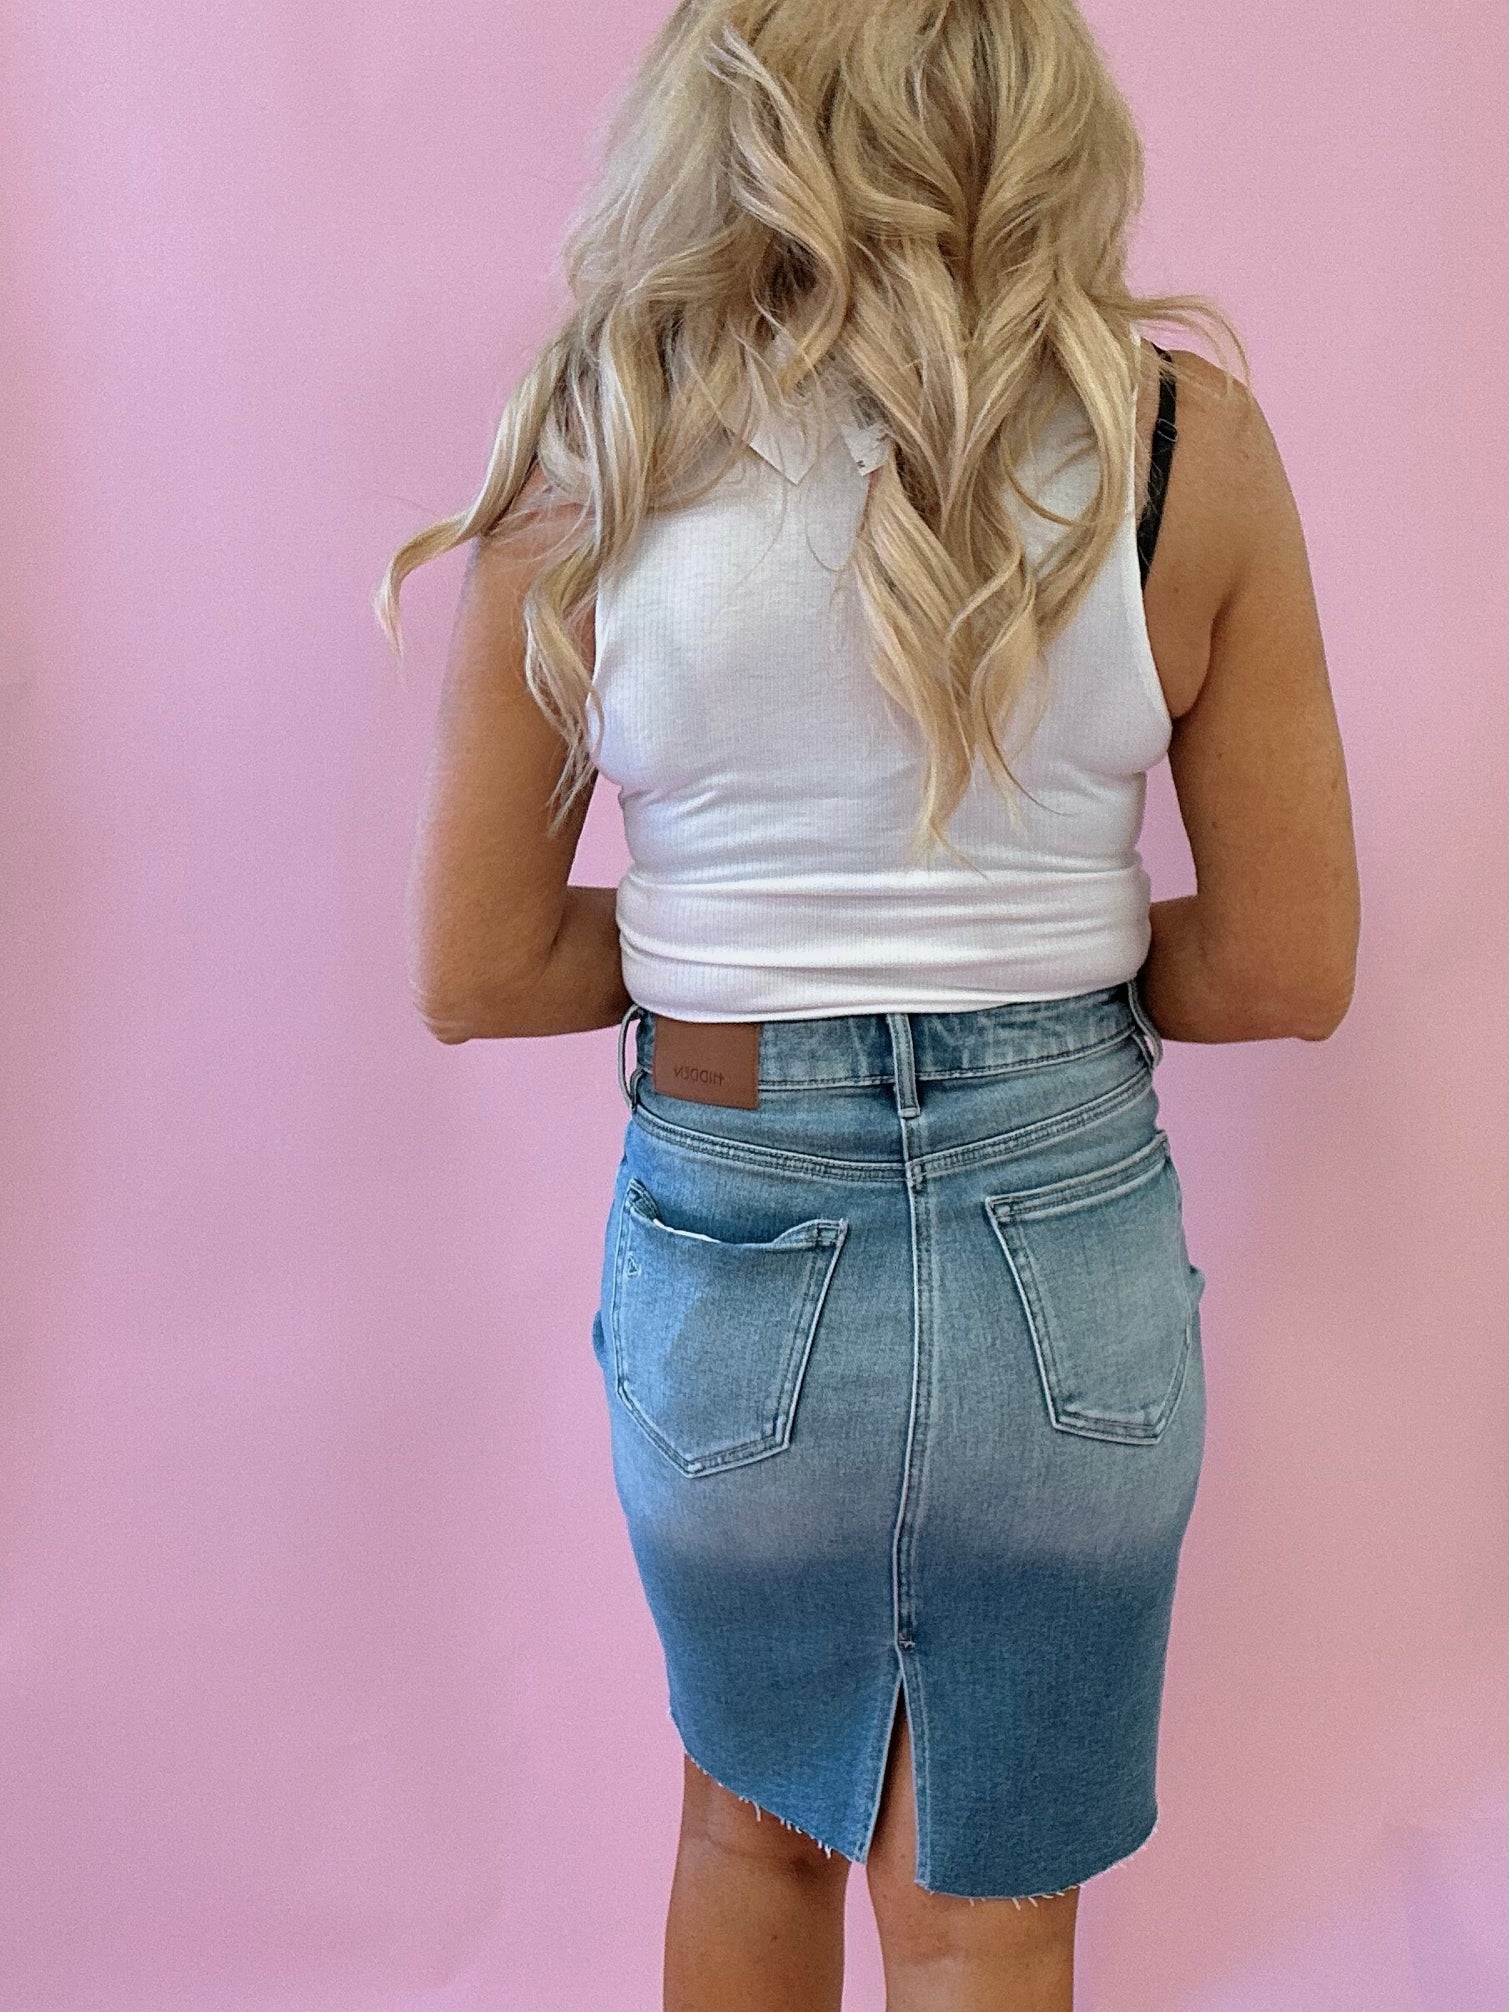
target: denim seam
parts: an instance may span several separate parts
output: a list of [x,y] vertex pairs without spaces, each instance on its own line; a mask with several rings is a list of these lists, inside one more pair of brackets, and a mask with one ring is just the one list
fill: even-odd
[[[725,1248],[799,1251],[828,1246],[841,1241],[849,1227],[847,1219],[814,1217],[792,1226],[775,1238],[742,1245],[680,1227],[663,1220],[650,1188],[637,1176],[631,1176],[625,1189],[624,1206],[635,1218],[672,1237],[685,1238],[698,1243],[713,1243]],[[798,1241],[797,1231],[808,1233]]]
[[966,1146],[941,1148],[919,1161],[927,1177],[969,1170],[1016,1158],[1044,1143],[1076,1135],[1143,1099],[1148,1093],[1148,1076],[1140,1069],[1133,1077],[1105,1094],[1056,1117]]
[[1138,1029],[1138,1040],[1144,1051],[1150,1070],[1155,1071],[1161,1061],[1164,1048],[1163,1037],[1152,1021],[1141,996],[1139,977],[1135,976],[1126,985],[1127,1002]]
[[1167,1168],[1172,1169],[1171,1141],[1161,1127],[1147,1143],[1111,1166],[1098,1167],[1048,1184],[982,1197],[982,1205],[995,1216],[1015,1221],[1051,1220],[1084,1207],[1115,1199],[1163,1176]]
[[[1045,1067],[1088,1060],[1131,1041],[1145,1057],[1147,1051],[1134,1028],[1116,1033],[1087,1045],[1038,1053],[1009,1065],[917,1072],[918,1086],[1006,1079]],[[837,1090],[890,1086],[893,1078],[885,1074],[847,1074],[830,1077],[813,1076],[796,1078],[774,1077],[761,1073],[758,1084],[759,1093],[798,1093],[812,1089]]]
[[[916,1610],[916,1547],[925,1520],[927,1455],[931,1439],[931,1396],[936,1369],[935,1324],[931,1286],[934,1234],[925,1152],[912,1158],[905,1123],[903,1127],[912,1251],[913,1309],[913,1378],[905,1463],[893,1545],[893,1619],[898,1650],[908,1656],[915,1672],[917,1632],[924,1623]],[[917,1842],[913,1877],[922,1877],[930,1861],[930,1761],[924,1689],[919,1680],[917,1691],[922,1740],[914,1759],[914,1793]],[[921,1128],[925,1121],[921,1114],[910,1122]]]
[[[640,1104],[629,1121],[688,1152],[734,1164],[818,1180],[905,1183],[905,1161],[849,1161],[788,1152],[745,1142],[726,1141],[712,1134],[666,1120]],[[1055,1139],[1072,1136],[1121,1111],[1148,1093],[1147,1073],[1140,1069],[1136,1076],[1102,1096],[1062,1114],[971,1145],[939,1149],[918,1155],[911,1163],[926,1178],[1008,1161]]]
[[920,1473],[919,1447],[925,1448],[927,1419],[922,1371],[925,1337],[924,1255],[925,1228],[921,1220],[923,1175],[916,1171],[920,1159],[912,1154],[912,1130],[921,1128],[921,1114],[907,1116],[898,1086],[896,1100],[901,1139],[901,1167],[907,1193],[912,1295],[912,1356],[907,1428],[899,1495],[891,1536],[891,1561],[893,1638],[898,1650],[909,1649],[913,1637],[906,1555],[914,1486],[914,1469]]
[[621,1350],[619,1334],[619,1316],[623,1274],[624,1245],[628,1210],[620,1203],[616,1230],[608,1312],[608,1340],[615,1388],[620,1388],[622,1375]]
[[688,1153],[733,1164],[784,1173],[819,1181],[900,1182],[905,1179],[901,1161],[847,1161],[793,1153],[749,1143],[721,1140],[719,1136],[663,1118],[640,1103],[629,1123],[642,1126],[652,1136],[659,1136]]

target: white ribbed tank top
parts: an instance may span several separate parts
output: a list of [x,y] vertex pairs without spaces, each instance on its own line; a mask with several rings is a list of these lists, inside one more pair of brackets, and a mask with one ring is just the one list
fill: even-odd
[[[653,1011],[689,1020],[782,1019],[884,1011],[956,1011],[1097,989],[1132,977],[1148,954],[1150,885],[1138,852],[1148,770],[1166,753],[1172,729],[1144,622],[1133,490],[1114,546],[1071,623],[1046,651],[1047,699],[1027,746],[1020,739],[1041,696],[1035,687],[1008,721],[1002,744],[1027,791],[1017,831],[981,763],[947,831],[981,873],[938,853],[924,866],[904,864],[923,772],[921,732],[875,679],[851,574],[837,577],[857,530],[871,472],[892,449],[884,428],[863,426],[838,404],[826,429],[789,418],[755,430],[730,473],[698,503],[648,517],[630,552],[598,582],[594,679],[605,718],[597,767],[618,790],[632,864],[616,890],[624,980],[631,998]],[[1082,410],[1065,402],[1020,473],[1024,488],[1068,516],[1084,508],[1094,490],[1094,455],[1064,458],[1089,433]],[[1034,561],[1060,532],[1010,497]]]

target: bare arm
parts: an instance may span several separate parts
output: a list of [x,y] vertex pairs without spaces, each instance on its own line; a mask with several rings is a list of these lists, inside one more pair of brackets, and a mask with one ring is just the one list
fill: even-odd
[[[1285,1037],[1324,1040],[1339,1026],[1351,1002],[1360,925],[1360,896],[1346,772],[1302,527],[1276,443],[1257,402],[1238,388],[1224,405],[1212,396],[1218,375],[1201,358],[1179,351],[1180,448],[1175,455],[1165,516],[1198,514],[1204,529],[1192,540],[1177,541],[1161,588],[1174,635],[1185,645],[1197,634],[1208,653],[1193,703],[1176,718],[1168,758],[1196,869],[1197,894],[1151,903],[1152,945],[1139,982],[1154,1024],[1171,1039],[1223,1042]],[[1195,451],[1180,465],[1187,429]],[[1202,605],[1211,613],[1197,622],[1190,617]]]
[[584,790],[557,836],[547,837],[549,796],[563,768],[565,747],[524,684],[523,598],[557,527],[544,513],[500,542],[474,545],[458,607],[407,887],[408,976],[416,1006],[436,1038],[451,1044],[475,1038],[550,1035],[616,1024],[630,1002],[623,983],[613,887],[573,886],[568,880],[591,795]]

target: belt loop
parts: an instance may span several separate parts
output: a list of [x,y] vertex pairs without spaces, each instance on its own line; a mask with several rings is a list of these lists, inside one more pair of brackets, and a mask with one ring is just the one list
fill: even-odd
[[917,1096],[915,1056],[909,1016],[906,1012],[893,1012],[886,1013],[894,1060],[894,1085],[898,1112],[903,1118],[916,1117],[920,1111]]
[[[632,1001],[619,1022],[617,1058],[619,1085],[626,1104],[632,1114],[635,1107],[633,1090],[626,1074],[625,1063],[625,1033],[632,1018],[643,1020],[647,1010],[637,1002]],[[636,1064],[635,1075],[636,1083],[640,1072]]]
[[1153,1023],[1141,998],[1138,977],[1135,973],[1127,982],[1126,988],[1128,1004],[1139,1031],[1139,1039],[1150,1068],[1155,1070],[1163,1055],[1163,1039]]

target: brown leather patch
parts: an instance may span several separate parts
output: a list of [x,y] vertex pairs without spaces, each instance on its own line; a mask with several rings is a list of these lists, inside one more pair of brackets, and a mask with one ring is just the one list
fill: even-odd
[[750,1109],[758,1108],[758,1066],[760,1022],[690,1022],[659,1014],[655,1015],[651,1080],[656,1092],[694,1101]]

